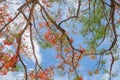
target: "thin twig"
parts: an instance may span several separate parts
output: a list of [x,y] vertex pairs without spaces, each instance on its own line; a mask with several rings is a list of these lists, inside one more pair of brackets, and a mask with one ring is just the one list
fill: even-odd
[[81,2],[81,0],[79,0],[78,3],[78,7],[77,12],[75,16],[71,16],[66,19],[61,21],[58,25],[60,26],[62,23],[67,21],[73,18],[77,18],[79,15],[80,8]]

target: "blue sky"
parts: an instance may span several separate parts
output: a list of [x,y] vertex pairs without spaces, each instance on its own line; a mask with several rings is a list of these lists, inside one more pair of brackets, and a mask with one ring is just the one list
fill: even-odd
[[[44,49],[39,47],[39,46],[34,39],[35,45],[35,50],[37,54],[36,55],[38,56],[39,62],[43,67],[48,67],[52,64],[53,65],[57,65],[58,61],[55,57],[57,52],[53,49],[55,48]],[[96,61],[90,59],[89,56],[87,57],[85,57],[81,60],[80,65],[79,72],[80,70],[80,75],[83,76],[83,80],[101,80],[103,79],[108,80],[109,76],[106,72],[105,74],[100,73],[99,75],[89,76],[87,73],[87,71],[92,69],[95,68]],[[4,76],[2,75],[0,75],[0,79],[3,80],[16,80],[16,78],[20,78],[18,79],[20,80],[22,79],[19,79],[23,77],[23,73],[21,72],[17,73],[15,72],[13,73],[9,72],[8,74]],[[75,35],[70,34],[69,36],[73,38],[75,42],[72,44],[77,47],[78,47],[79,44],[83,46],[84,47],[86,47],[86,45],[82,44],[82,40],[83,41],[81,36]],[[119,76],[118,76],[112,79],[113,80],[119,80],[120,78],[120,73],[119,68],[120,64],[120,60],[118,60],[114,65],[113,72],[117,72],[116,71],[118,72]],[[68,80],[67,76],[62,77],[57,74],[54,76],[54,80]],[[107,62],[105,66],[109,71],[110,62],[110,58],[109,56],[105,56],[107,57],[103,57],[107,60]],[[10,7],[10,12],[12,11],[16,11],[19,6],[20,5],[11,5],[13,4],[9,5]],[[6,0],[10,2],[16,2],[14,3],[18,2],[21,3],[23,2],[20,2],[24,0]],[[27,60],[25,61],[28,67],[31,68],[31,67],[28,66],[32,66],[32,64],[31,63],[27,63]],[[100,47],[108,47],[105,45],[109,45],[107,43],[107,41],[103,43],[106,43]],[[32,62],[33,64],[34,62],[34,58],[30,57],[30,58]],[[78,27],[82,25],[80,24],[76,24],[77,26],[75,27]],[[29,40],[26,41],[28,41],[27,45],[29,45],[29,43],[30,45]],[[65,29],[69,31],[68,27],[67,29],[66,27]],[[68,0],[71,1],[73,0]],[[120,31],[119,29],[118,32]],[[118,53],[120,54],[119,51]],[[0,40],[2,40],[1,38]],[[15,75],[17,76],[14,76]]]

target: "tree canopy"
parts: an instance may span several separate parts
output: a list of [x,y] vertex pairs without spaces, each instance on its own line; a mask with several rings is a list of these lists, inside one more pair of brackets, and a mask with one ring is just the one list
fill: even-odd
[[[7,75],[8,72],[13,72],[22,71],[24,74],[24,80],[55,80],[53,78],[56,73],[62,76],[67,74],[69,80],[84,80],[85,75],[81,75],[84,73],[81,70],[81,60],[91,59],[87,60],[86,64],[90,63],[92,60],[95,64],[90,70],[86,70],[85,74],[86,72],[90,76],[98,75],[104,73],[109,73],[109,80],[110,80],[120,74],[116,72],[112,72],[114,64],[118,64],[119,58],[119,54],[120,43],[119,39],[120,35],[119,30],[120,32],[120,0],[19,0],[22,2],[20,3],[15,0],[0,0],[0,57],[0,75]],[[55,53],[56,65],[52,64],[49,66],[43,67],[37,55],[41,52],[39,51],[36,52],[36,45],[38,44],[40,48],[52,50],[53,48],[56,52]],[[29,66],[26,65],[27,62],[32,64],[32,70],[28,70]],[[109,62],[109,70],[105,67]],[[12,5],[17,5],[18,7],[17,9]],[[31,59],[35,60],[30,63]],[[42,53],[46,56],[47,54]]]

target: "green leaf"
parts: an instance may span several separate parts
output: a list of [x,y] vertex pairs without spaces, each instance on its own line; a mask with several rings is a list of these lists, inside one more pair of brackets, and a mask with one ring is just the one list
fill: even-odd
[[107,61],[103,60],[102,59],[101,64],[106,64],[106,62]]
[[79,77],[77,75],[76,78],[75,76],[73,80],[79,80]]
[[9,53],[13,53],[13,50],[9,49],[8,52]]
[[50,42],[44,41],[46,42],[39,41],[38,43],[41,47],[45,49],[48,48],[52,48],[52,44]]

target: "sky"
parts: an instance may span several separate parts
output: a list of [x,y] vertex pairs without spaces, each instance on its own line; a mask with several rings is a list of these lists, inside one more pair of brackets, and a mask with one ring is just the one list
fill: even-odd
[[[50,66],[52,64],[56,65],[56,61],[58,64],[58,62],[55,58],[56,54],[56,50],[55,52],[54,48],[48,49],[44,49],[42,48],[38,45],[36,40],[34,38],[35,52],[37,57],[39,61],[39,65],[40,63],[43,67]],[[101,79],[105,80],[109,80],[109,75],[107,73],[98,75],[90,76],[86,74],[88,73],[86,73],[88,69],[90,70],[95,65],[96,61],[91,60],[87,57],[85,57],[81,60],[80,65],[81,63],[80,70],[83,74],[80,74],[83,76],[83,80],[103,80]],[[18,79],[20,80],[22,79],[19,79],[23,77],[23,73],[21,72],[17,73],[15,72],[13,73],[9,72],[8,74],[4,76],[2,75],[0,75],[0,79],[3,80],[16,80],[16,78],[20,78]],[[16,3],[20,3],[20,4],[14,5],[10,4],[12,5],[8,5],[12,8],[10,8],[10,11],[16,11],[19,6],[20,6],[22,2],[24,0],[7,0],[7,1],[15,3],[18,2]],[[111,80],[120,80],[120,72],[119,68],[120,64],[120,60],[118,60],[114,65],[113,72],[116,72],[117,71],[119,75],[119,76],[116,77]],[[28,38],[29,39],[27,39],[24,41],[23,41],[25,45],[29,45],[29,50],[28,50],[25,52],[29,54],[30,52],[27,51],[31,51],[30,48],[31,47],[30,44],[29,36],[28,35],[30,34],[26,32],[25,33],[23,36],[28,36]],[[67,76],[62,77],[57,74],[54,76],[54,80],[68,80]],[[107,62],[105,67],[108,69],[109,69],[110,63],[110,58],[111,57],[107,56],[104,58],[108,61]],[[79,37],[73,35],[69,35],[72,37],[76,39],[77,39],[75,43],[74,41],[74,45],[78,45],[77,44],[81,39],[81,37],[77,38]],[[33,57],[29,57],[34,64],[35,62],[35,61]],[[26,63],[29,66],[32,64]],[[2,40],[4,39],[0,39],[0,43]],[[71,1],[73,0],[68,0]],[[119,29],[118,32],[120,31]],[[120,54],[119,51],[118,53]],[[30,55],[32,55],[31,53]],[[106,43],[107,45],[107,42]]]

